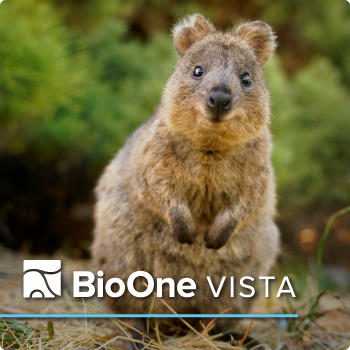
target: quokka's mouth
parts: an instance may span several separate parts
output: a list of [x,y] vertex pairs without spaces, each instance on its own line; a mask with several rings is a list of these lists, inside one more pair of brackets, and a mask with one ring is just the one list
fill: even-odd
[[215,124],[219,124],[224,122],[224,120],[220,118],[216,117],[210,119],[208,118],[210,122],[211,122]]

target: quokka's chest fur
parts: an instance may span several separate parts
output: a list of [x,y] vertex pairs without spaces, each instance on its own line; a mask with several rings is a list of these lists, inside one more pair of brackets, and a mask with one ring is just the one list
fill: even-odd
[[[227,151],[206,151],[194,149],[188,140],[184,139],[174,141],[174,136],[163,130],[161,133],[155,133],[155,137],[148,140],[145,145],[143,155],[143,162],[144,169],[140,172],[144,175],[146,192],[155,194],[161,189],[164,195],[167,190],[176,192],[187,204],[196,223],[205,226],[210,226],[219,212],[235,203],[241,196],[245,196],[248,188],[256,188],[256,193],[262,193],[267,188],[271,175],[269,156],[270,150],[268,132],[262,134],[254,141],[236,149]],[[160,192],[155,198],[159,198]]]
[[221,164],[216,164],[209,166],[205,165],[197,168],[203,168],[199,171],[196,171],[195,181],[188,179],[190,181],[183,183],[184,193],[185,197],[193,217],[198,224],[208,225],[212,224],[216,216],[221,209],[229,204],[229,198],[233,195],[234,191],[237,186],[237,180],[233,170]]

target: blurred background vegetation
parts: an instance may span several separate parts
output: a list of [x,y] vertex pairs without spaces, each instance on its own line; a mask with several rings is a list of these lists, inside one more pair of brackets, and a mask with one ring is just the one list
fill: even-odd
[[[163,87],[171,74],[176,61],[170,30],[173,24],[188,13],[201,12],[217,26],[228,29],[244,21],[260,19],[269,23],[275,29],[279,42],[277,52],[264,68],[271,93],[273,116],[271,125],[275,144],[273,158],[278,183],[279,213],[278,221],[286,248],[301,256],[304,261],[314,261],[317,244],[329,215],[350,202],[350,5],[344,0],[275,1],[269,0],[209,0],[199,1],[169,0],[106,0],[102,1],[60,0],[5,0],[0,7],[0,243],[14,249],[28,250],[33,253],[52,252],[60,248],[72,257],[87,257],[91,240],[93,195],[92,190],[101,171],[132,131],[151,116],[160,100]],[[344,216],[335,223],[324,253],[325,261],[350,268],[350,217]]]

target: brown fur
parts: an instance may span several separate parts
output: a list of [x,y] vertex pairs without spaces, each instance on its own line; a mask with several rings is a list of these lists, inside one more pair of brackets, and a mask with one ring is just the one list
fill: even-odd
[[[165,292],[162,297],[178,312],[218,313],[230,307],[233,313],[248,313],[254,298],[246,299],[238,296],[240,289],[236,288],[234,298],[230,298],[228,278],[219,298],[214,299],[205,276],[210,276],[217,288],[222,276],[235,276],[236,283],[243,276],[259,277],[267,274],[278,252],[279,235],[273,220],[275,213],[275,189],[274,174],[270,159],[271,149],[271,138],[268,126],[270,116],[269,95],[261,68],[275,48],[275,39],[269,26],[261,22],[247,23],[230,32],[224,33],[216,29],[200,15],[192,15],[174,28],[174,42],[179,58],[176,68],[165,89],[162,102],[153,117],[132,134],[102,175],[96,189],[95,225],[93,255],[99,269],[105,271],[105,278],[119,277],[125,281],[133,271],[145,270],[155,278],[172,277],[177,283],[181,278],[189,277],[195,280],[197,287],[194,298],[169,298]],[[208,93],[218,85],[223,85],[232,92],[232,107],[221,122],[210,121],[207,103]],[[109,306],[118,313],[140,313],[149,311],[150,298],[138,299],[126,293],[119,299],[108,299]],[[240,78],[244,72],[249,72],[253,83],[248,88],[242,85]],[[191,74],[197,65],[203,66],[204,76],[196,80]],[[152,313],[168,313],[162,303],[156,301]],[[231,327],[233,320],[221,319],[221,326]],[[138,280],[140,290],[145,289]],[[257,290],[262,282],[256,282]]]

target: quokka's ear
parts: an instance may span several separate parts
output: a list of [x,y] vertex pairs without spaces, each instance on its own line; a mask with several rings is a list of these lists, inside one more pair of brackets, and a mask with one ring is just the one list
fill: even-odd
[[215,27],[200,14],[194,14],[184,18],[181,22],[174,27],[172,32],[174,37],[174,42],[175,48],[179,56],[183,56],[193,43],[201,39],[210,33],[215,31]]
[[234,34],[239,37],[243,40],[253,49],[254,53],[262,67],[265,64],[270,56],[273,52],[277,45],[276,41],[276,37],[273,32],[269,25],[261,21],[254,21],[242,25],[235,29]]

